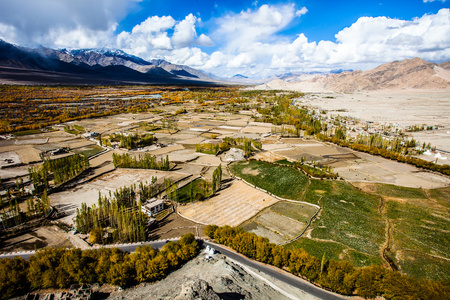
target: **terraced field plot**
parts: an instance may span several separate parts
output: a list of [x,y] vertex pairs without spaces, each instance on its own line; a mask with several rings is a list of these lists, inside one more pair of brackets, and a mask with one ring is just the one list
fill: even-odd
[[400,187],[391,185],[367,184],[358,185],[365,190],[378,193],[382,196],[385,202],[384,212],[391,224],[391,237],[389,245],[390,249],[388,254],[403,271],[415,277],[425,277],[437,280],[450,280],[450,274],[450,188],[428,190]]
[[264,162],[251,160],[251,161],[233,163],[230,166],[231,171],[237,176],[242,178],[248,182],[273,194],[283,198],[295,200],[300,200],[309,181],[309,180],[302,172],[290,167],[279,166]]
[[[320,244],[326,243],[327,247],[333,242],[345,246],[345,250],[335,258],[344,258],[352,262],[357,266],[366,265],[373,263],[381,263],[381,250],[382,246],[385,241],[385,230],[386,224],[378,210],[380,203],[379,197],[367,194],[357,189],[348,183],[336,181],[326,181],[312,180],[307,192],[304,200],[311,201],[320,205],[322,210],[317,218],[314,222],[309,236],[317,242],[316,246]],[[313,246],[311,243],[305,244],[302,239],[296,243],[296,247],[303,247],[307,250]],[[333,253],[326,253],[332,257]],[[323,255],[322,252],[319,257]]]
[[274,243],[281,244],[299,236],[304,230],[312,217],[318,210],[318,208],[314,206],[306,204],[299,204],[285,201],[281,201],[266,209],[255,217],[243,224],[244,231],[245,230],[267,238]]
[[236,226],[253,216],[263,209],[277,202],[278,200],[261,191],[253,188],[241,181],[234,181],[230,187],[220,191],[213,197],[207,201],[191,203],[184,206],[178,207],[178,211],[184,216],[197,222],[205,224],[213,224],[221,226],[225,225]]

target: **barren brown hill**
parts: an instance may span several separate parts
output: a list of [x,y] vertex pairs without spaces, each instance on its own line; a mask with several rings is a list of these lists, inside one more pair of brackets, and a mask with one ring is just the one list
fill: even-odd
[[316,80],[322,83],[325,89],[330,90],[349,93],[361,90],[409,89],[445,89],[450,87],[450,77],[449,62],[438,65],[419,58],[414,58],[401,61],[396,61],[384,64],[374,69],[367,71],[346,72],[339,74],[332,75],[322,78]]

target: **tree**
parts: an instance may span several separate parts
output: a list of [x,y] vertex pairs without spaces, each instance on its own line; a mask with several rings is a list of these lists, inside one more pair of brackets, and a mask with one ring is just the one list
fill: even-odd
[[90,231],[89,235],[89,239],[91,244],[102,244],[103,242],[103,230],[100,228],[94,228],[94,229]]
[[220,183],[222,179],[222,169],[221,164],[214,170],[213,175],[212,182],[213,188],[213,192],[215,193],[219,188],[220,190]]

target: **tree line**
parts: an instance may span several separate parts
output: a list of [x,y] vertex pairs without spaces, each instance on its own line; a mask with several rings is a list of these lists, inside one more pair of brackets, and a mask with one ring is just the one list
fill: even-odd
[[49,187],[50,174],[53,175],[54,184],[57,185],[61,184],[73,178],[78,175],[89,167],[89,162],[88,158],[80,154],[75,154],[73,155],[52,160],[48,159],[44,160],[44,163],[40,166],[33,167],[28,169],[30,179],[37,194],[41,193]]
[[145,134],[140,134],[136,133],[134,134],[130,134],[126,135],[120,134],[114,134],[110,136],[109,140],[106,144],[110,146],[112,141],[113,142],[119,142],[119,147],[122,148],[128,149],[128,150],[147,146],[151,145],[156,141],[156,137],[152,134],[147,133]]
[[148,169],[153,169],[167,171],[170,169],[170,164],[168,156],[165,158],[161,157],[160,162],[157,161],[156,156],[152,156],[152,155],[148,153],[144,153],[142,156],[140,153],[138,158],[132,157],[127,153],[121,155],[119,154],[113,153],[113,163],[116,168],[125,168]]
[[186,262],[196,256],[199,250],[199,245],[192,234],[185,234],[176,242],[168,242],[159,250],[146,245],[138,247],[135,253],[128,254],[116,248],[104,248],[81,251],[80,249],[63,249],[49,248],[39,251],[27,261],[19,257],[0,259],[0,299],[6,299],[25,294],[34,290],[54,288],[68,288],[71,284],[92,283],[109,284],[122,287],[128,287],[143,282],[151,282],[163,279],[171,272],[179,268]]
[[[141,210],[141,201],[136,202],[136,197],[135,186],[121,188],[115,191],[111,197],[103,196],[99,193],[98,201],[97,205],[89,207],[83,202],[81,208],[77,209],[75,221],[77,230],[82,233],[90,233],[91,243],[98,243],[111,242],[115,241],[130,242],[142,241],[145,240],[146,230],[145,226],[148,218]],[[105,241],[104,237],[105,229],[110,229],[105,231],[111,234],[111,237]],[[148,191],[148,185],[142,185],[141,187]]]
[[411,299],[450,299],[450,286],[444,283],[428,280],[418,280],[396,271],[391,271],[381,266],[375,265],[368,267],[356,268],[348,261],[327,260],[324,254],[321,260],[309,254],[303,249],[295,248],[291,250],[269,242],[267,238],[260,237],[253,233],[246,232],[241,228],[237,227],[208,225],[205,229],[205,234],[218,242],[227,246],[248,257],[264,263],[273,265],[279,268],[286,269],[293,274],[305,278],[314,283],[338,293],[351,296],[357,295],[366,298],[374,298],[380,296],[390,300]]
[[450,175],[450,165],[444,164],[445,165],[440,165],[418,158],[412,157],[408,155],[404,155],[391,151],[387,149],[381,149],[377,147],[360,144],[356,142],[352,143],[345,140],[340,140],[335,137],[329,137],[320,133],[317,137],[322,141],[331,142],[338,145],[362,152],[363,152],[393,160],[404,163],[408,163],[417,167],[434,171],[439,172],[445,175]]

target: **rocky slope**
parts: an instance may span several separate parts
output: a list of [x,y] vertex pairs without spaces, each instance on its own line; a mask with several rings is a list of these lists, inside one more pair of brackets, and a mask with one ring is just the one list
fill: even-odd
[[164,279],[158,282],[151,284],[145,284],[119,292],[115,292],[110,295],[108,299],[172,299],[183,300],[206,299],[248,299],[246,300],[255,299],[261,300],[277,299],[281,300],[288,299],[287,294],[295,298],[309,300],[317,299],[300,290],[293,288],[272,278],[268,279],[281,289],[283,293],[273,288],[265,281],[261,275],[252,274],[245,269],[219,254],[215,254],[212,258],[207,259],[203,254],[189,262],[182,268],[174,272]]

